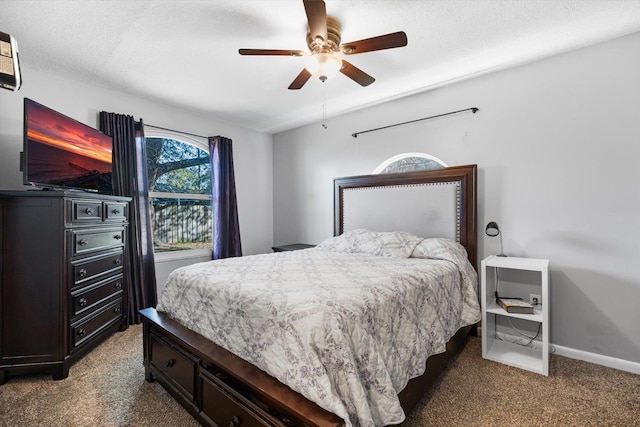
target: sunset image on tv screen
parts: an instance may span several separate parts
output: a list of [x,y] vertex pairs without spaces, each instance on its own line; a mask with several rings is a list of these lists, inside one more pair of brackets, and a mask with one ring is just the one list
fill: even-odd
[[73,187],[103,191],[109,190],[111,183],[112,161],[112,138],[99,131],[27,99],[26,112],[27,163],[28,181],[35,184]]

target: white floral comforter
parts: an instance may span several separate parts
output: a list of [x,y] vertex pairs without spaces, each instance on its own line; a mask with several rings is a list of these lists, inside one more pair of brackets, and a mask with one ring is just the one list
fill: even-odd
[[179,269],[171,274],[162,294],[157,309],[268,373],[317,404],[345,419],[347,425],[374,426],[399,423],[405,418],[397,396],[410,379],[424,372],[426,358],[445,350],[445,344],[460,327],[477,322],[480,318],[476,292],[477,275],[461,252],[448,250],[449,243],[443,245],[426,238],[423,243],[411,242],[413,256],[434,257],[441,259],[406,258],[339,252],[340,244],[324,244],[324,248],[240,257],[202,263]]

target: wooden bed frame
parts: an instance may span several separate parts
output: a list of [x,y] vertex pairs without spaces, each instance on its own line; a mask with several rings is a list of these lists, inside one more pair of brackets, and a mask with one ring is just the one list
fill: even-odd
[[[276,426],[281,427],[344,426],[344,421],[336,415],[325,410],[259,369],[152,308],[142,309],[145,379],[150,382],[156,380],[203,425],[226,427]],[[456,188],[456,208],[460,214],[456,225],[460,242],[467,250],[471,262],[477,270],[476,238],[477,234],[476,215],[476,164],[429,171],[341,178],[334,181],[335,193],[335,236],[344,232],[343,209],[344,192],[351,189],[407,186],[437,183],[454,183]],[[446,352],[429,357],[424,375],[411,380],[398,397],[406,414],[421,398],[434,379],[457,352],[472,327],[461,328],[448,343]]]

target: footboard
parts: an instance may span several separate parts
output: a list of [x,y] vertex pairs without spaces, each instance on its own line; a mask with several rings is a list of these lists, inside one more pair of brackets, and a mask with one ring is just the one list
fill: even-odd
[[259,369],[153,309],[142,309],[145,377],[149,381],[157,380],[185,408],[203,425],[239,427],[269,426],[284,427],[339,427],[345,424],[340,417],[321,408]]

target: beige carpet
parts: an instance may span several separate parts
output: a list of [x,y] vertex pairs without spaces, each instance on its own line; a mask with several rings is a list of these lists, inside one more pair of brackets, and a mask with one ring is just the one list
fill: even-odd
[[[551,377],[545,377],[481,359],[481,340],[471,337],[462,352],[440,377],[435,385],[409,417],[404,426],[640,426],[640,376],[556,356],[551,357]],[[126,331],[115,335],[71,367],[69,377],[62,381],[53,381],[49,376],[15,377],[0,387],[0,427],[41,426],[195,426],[199,425],[157,384],[143,381],[141,326],[133,326]]]

